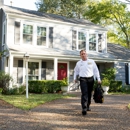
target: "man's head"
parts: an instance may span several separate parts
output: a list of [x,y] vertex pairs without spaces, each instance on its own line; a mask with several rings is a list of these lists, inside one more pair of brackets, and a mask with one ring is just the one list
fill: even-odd
[[87,54],[85,50],[81,50],[80,52],[80,56],[82,59],[83,60],[87,60]]

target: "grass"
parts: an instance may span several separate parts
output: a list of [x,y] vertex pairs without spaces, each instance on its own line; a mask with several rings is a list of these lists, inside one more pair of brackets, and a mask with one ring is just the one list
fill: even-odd
[[0,94],[0,99],[1,99],[9,103],[9,104],[13,104],[12,105],[23,110],[29,110],[41,104],[45,104],[44,103],[52,101],[57,99],[66,98],[74,96],[75,95],[69,95],[71,94],[66,95],[60,94],[29,94],[29,98],[27,99],[25,95],[4,95]]
[[128,105],[128,109],[130,110],[130,102]]

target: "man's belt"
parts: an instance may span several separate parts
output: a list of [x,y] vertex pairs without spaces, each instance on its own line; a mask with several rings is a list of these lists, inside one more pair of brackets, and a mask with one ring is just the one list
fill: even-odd
[[90,79],[94,77],[92,76],[90,77],[79,77],[82,79]]

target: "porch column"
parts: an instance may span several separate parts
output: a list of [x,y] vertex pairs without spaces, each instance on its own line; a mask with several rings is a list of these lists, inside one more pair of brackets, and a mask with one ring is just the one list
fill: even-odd
[[[9,60],[9,66],[7,67],[9,67],[8,71],[10,76],[13,78],[13,60],[14,56],[12,55],[10,55]],[[12,84],[10,84],[10,87],[12,87]]]
[[58,59],[56,58],[54,58],[54,80],[57,80],[57,72],[58,74],[57,69]]

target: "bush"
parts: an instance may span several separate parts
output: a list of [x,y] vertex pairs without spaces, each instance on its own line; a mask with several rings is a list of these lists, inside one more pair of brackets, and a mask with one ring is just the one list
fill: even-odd
[[9,85],[12,80],[13,82],[13,78],[8,74],[2,71],[0,71],[0,88],[2,88],[2,94],[4,90],[5,91],[8,91],[9,89]]
[[3,89],[2,92],[2,94],[7,95],[16,95],[25,94],[26,92],[26,86],[22,85],[18,88],[17,86],[13,86],[12,88]]
[[121,89],[121,92],[130,93],[130,85],[123,85]]
[[110,81],[106,78],[103,78],[101,82],[102,86],[109,86],[110,85]]
[[29,84],[29,92],[34,93],[53,93],[58,91],[62,89],[61,88],[62,80],[33,80],[31,81],[30,79]]
[[109,69],[105,69],[105,71],[100,74],[104,77],[102,78],[106,78],[110,81],[115,80],[116,69],[114,68],[107,68]]
[[109,88],[109,92],[121,92],[122,85],[122,81],[111,81],[110,84]]

